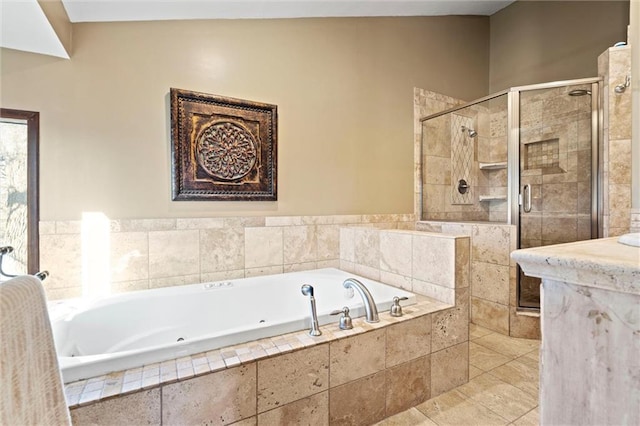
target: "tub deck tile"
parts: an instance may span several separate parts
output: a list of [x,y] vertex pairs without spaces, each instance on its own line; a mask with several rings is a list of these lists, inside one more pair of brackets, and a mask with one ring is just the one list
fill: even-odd
[[137,391],[141,389],[142,387],[142,380],[140,379],[141,380],[135,381],[125,382],[122,387],[122,392],[125,393],[129,393]]
[[147,377],[142,380],[142,389],[149,389],[158,386],[160,382],[160,376],[156,375],[156,376]]
[[85,386],[82,392],[84,395],[84,393],[88,393],[103,389],[105,382],[104,378],[98,381],[93,381],[89,380]]
[[223,360],[216,360],[214,361],[210,361],[209,363],[209,367],[212,373],[213,372],[219,371],[225,369],[226,369],[226,365]]
[[142,374],[142,380],[148,379],[154,377],[158,377],[160,374],[160,369],[159,365],[154,368],[145,369]]
[[266,348],[265,350],[269,356],[273,356],[279,354],[280,352],[278,348],[276,347],[269,347],[271,348]]
[[256,349],[256,350],[251,352],[251,355],[253,360],[257,360],[269,357],[269,356],[265,350],[261,348],[260,349]]
[[123,383],[122,381],[122,377],[118,378],[120,379],[116,379],[109,381],[107,381],[103,389],[102,393],[101,398],[105,398],[117,395],[122,393],[122,387]]
[[177,381],[178,379],[177,371],[168,371],[166,372],[161,374],[160,377],[160,381],[162,384],[171,383]]
[[286,343],[282,345],[280,345],[277,347],[280,353],[286,353],[294,351],[290,344]]
[[304,330],[219,349],[124,371],[67,384],[65,388],[68,406],[73,408],[114,396],[128,394],[141,390],[168,384],[228,369],[242,364],[246,365],[256,361],[283,354],[369,332],[452,307],[424,296],[418,296],[416,304],[405,308],[403,317],[391,317],[388,312],[380,312],[380,322],[371,324],[366,322],[363,317],[353,319],[354,328],[350,330],[340,330],[336,321],[321,327],[322,335],[313,337],[308,335],[308,330]]
[[195,376],[195,374],[194,369],[192,365],[190,365],[185,368],[180,369],[179,368],[177,372],[178,380],[184,380]]
[[203,365],[204,364],[208,364],[208,361],[206,356],[202,354],[199,354],[192,357],[192,364],[195,366]]
[[224,359],[225,365],[229,368],[240,365],[241,363],[240,359],[236,356],[232,356],[232,357]]
[[94,402],[95,400],[100,398],[102,394],[102,389],[101,389],[90,392],[84,393],[80,396],[79,400],[79,404],[80,406],[85,405],[87,405]]
[[136,368],[138,369],[130,370],[126,370],[124,374],[124,383],[137,382],[141,381],[142,379],[142,368]]
[[192,358],[188,356],[189,357],[183,357],[176,360],[177,370],[187,369],[188,368],[192,368]]
[[250,353],[244,353],[239,355],[238,357],[241,363],[244,364],[254,361],[254,359],[253,355],[249,352]]

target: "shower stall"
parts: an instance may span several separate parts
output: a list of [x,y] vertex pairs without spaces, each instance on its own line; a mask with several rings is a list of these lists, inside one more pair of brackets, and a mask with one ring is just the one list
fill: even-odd
[[[483,223],[511,225],[516,233],[516,249],[597,238],[599,233],[599,208],[598,171],[600,119],[599,78],[589,78],[516,87],[433,114],[420,117],[420,197],[419,209],[421,220],[463,223]],[[539,310],[539,280],[524,276],[517,268],[511,275],[517,290],[515,296],[518,312]]]

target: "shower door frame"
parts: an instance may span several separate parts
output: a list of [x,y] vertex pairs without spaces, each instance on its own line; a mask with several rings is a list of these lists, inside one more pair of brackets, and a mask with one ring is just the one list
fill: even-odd
[[[603,103],[600,98],[602,79],[596,77],[543,83],[509,88],[507,96],[508,143],[507,184],[508,200],[507,223],[516,227],[516,247],[520,249],[520,209],[523,201],[520,189],[520,93],[526,91],[557,88],[567,86],[591,84],[591,132],[592,136],[591,149],[591,232],[592,238],[602,237],[602,213],[603,197],[600,161],[600,151],[603,139]],[[516,264],[516,311],[521,312],[539,313],[539,308],[525,307],[520,307],[520,267]]]

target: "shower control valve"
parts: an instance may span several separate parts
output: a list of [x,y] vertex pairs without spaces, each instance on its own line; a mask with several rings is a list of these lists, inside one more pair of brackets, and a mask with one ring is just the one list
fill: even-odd
[[468,190],[470,187],[466,180],[462,179],[460,179],[458,183],[458,192],[461,194],[465,194]]

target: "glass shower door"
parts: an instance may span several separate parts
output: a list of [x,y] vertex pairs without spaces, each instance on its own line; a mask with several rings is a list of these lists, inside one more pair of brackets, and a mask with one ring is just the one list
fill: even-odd
[[[597,93],[597,84],[581,84],[521,91],[519,98],[520,124],[519,136],[520,182],[519,239],[521,248],[533,247],[578,241],[597,237],[597,229],[592,222],[597,217],[593,213],[595,198],[593,188],[595,141],[593,116],[592,91]],[[520,270],[518,298],[518,305],[523,308],[540,308],[539,279],[525,276]]]

